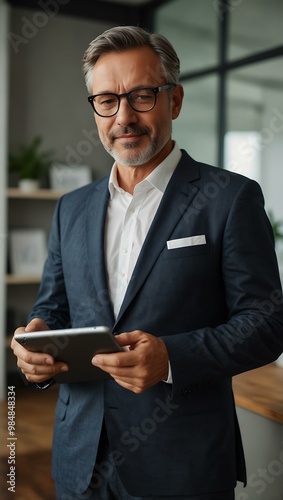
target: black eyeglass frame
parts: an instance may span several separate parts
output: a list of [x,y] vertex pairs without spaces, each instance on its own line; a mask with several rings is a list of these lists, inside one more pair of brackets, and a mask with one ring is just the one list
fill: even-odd
[[[143,113],[144,112],[149,112],[155,107],[157,99],[157,94],[162,91],[171,89],[178,85],[174,83],[168,83],[158,87],[141,87],[134,89],[127,93],[118,94],[109,92],[102,93],[94,95],[88,96],[88,101],[91,105],[95,113],[101,117],[106,118],[113,117],[118,113],[120,106],[121,98],[125,96],[129,105],[134,111]],[[139,110],[135,109],[130,101],[130,95],[135,92],[140,90],[149,90],[153,91],[155,99],[153,105],[147,110]],[[118,100],[118,106],[116,111],[110,115],[102,115],[95,109],[94,102],[94,98],[101,96],[102,95],[111,95],[115,96]]]

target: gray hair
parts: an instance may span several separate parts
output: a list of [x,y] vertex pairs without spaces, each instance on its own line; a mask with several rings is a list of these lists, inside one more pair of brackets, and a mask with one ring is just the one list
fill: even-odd
[[179,84],[180,64],[179,59],[171,43],[162,35],[148,32],[141,28],[136,26],[118,26],[110,29],[101,34],[91,42],[83,57],[83,71],[87,88],[90,93],[92,88],[92,71],[96,63],[101,55],[112,52],[121,52],[130,49],[148,46],[155,52],[159,59],[163,75],[168,83]]

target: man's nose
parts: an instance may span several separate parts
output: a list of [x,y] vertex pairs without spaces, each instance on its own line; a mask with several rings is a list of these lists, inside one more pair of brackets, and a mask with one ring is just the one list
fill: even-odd
[[120,104],[119,109],[117,113],[117,118],[116,120],[118,124],[125,126],[129,124],[130,123],[135,123],[138,121],[137,112],[130,105],[126,97],[121,97],[120,100]]

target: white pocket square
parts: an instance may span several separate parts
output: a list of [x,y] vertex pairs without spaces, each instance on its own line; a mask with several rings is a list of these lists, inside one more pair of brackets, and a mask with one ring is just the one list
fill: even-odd
[[202,245],[206,244],[206,239],[205,235],[198,235],[194,236],[166,241],[168,250],[179,248],[187,247],[189,246]]

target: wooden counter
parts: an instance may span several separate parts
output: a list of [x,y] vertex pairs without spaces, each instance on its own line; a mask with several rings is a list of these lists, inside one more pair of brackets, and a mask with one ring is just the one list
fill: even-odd
[[283,368],[278,366],[274,363],[262,367],[233,377],[233,386],[236,404],[236,405],[244,408],[283,425]]

